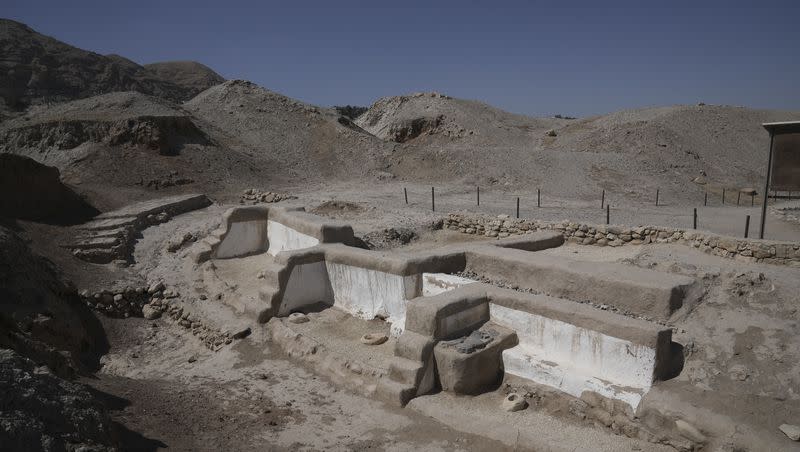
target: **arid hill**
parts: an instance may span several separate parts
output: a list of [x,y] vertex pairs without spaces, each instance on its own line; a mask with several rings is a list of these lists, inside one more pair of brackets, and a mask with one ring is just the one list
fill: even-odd
[[339,110],[306,104],[245,81],[221,82],[223,78],[197,62],[168,62],[141,66],[118,55],[102,56],[58,42],[11,20],[0,22],[0,47],[7,49],[0,89],[8,103],[19,106],[37,102],[23,111],[0,113],[0,151],[24,155],[61,170],[63,177],[99,208],[120,206],[114,198],[123,192],[125,201],[153,196],[155,191],[199,190],[213,196],[232,195],[252,186],[400,179],[432,184],[451,183],[501,187],[508,190],[532,191],[540,187],[548,196],[566,199],[595,199],[602,188],[615,194],[615,203],[641,200],[659,188],[674,201],[696,201],[706,188],[759,186],[763,177],[768,136],[760,126],[762,122],[800,118],[800,113],[705,105],[646,108],[581,119],[537,118],[506,112],[483,103],[430,93],[381,98],[354,121]]
[[223,79],[208,68],[197,63],[183,62],[162,63],[144,67],[117,55],[104,56],[77,48],[36,32],[26,25],[10,20],[0,19],[0,52],[3,56],[0,66],[0,96],[8,109],[18,110],[30,104],[82,98],[115,91],[134,91],[174,100],[186,100]]
[[420,94],[382,98],[355,121],[364,129],[387,141],[402,143],[403,149],[396,162],[400,175],[418,174],[433,178],[437,175],[483,184],[501,184],[545,189],[551,193],[578,196],[594,196],[603,188],[632,195],[660,187],[694,196],[705,188],[689,183],[700,176],[698,181],[720,186],[741,187],[760,184],[765,170],[768,135],[760,125],[764,122],[800,118],[800,113],[749,109],[741,107],[703,105],[662,107],[631,110],[582,119],[534,118],[505,112],[479,102],[456,99],[436,93]]
[[171,61],[148,64],[143,66],[146,71],[155,77],[165,81],[169,81],[179,86],[188,88],[196,94],[212,86],[222,83],[225,79],[208,67],[200,63],[192,61]]

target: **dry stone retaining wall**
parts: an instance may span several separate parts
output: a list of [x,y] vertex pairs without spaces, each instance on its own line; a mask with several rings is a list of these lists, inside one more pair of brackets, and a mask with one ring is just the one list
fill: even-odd
[[557,231],[562,233],[567,241],[575,244],[616,247],[631,244],[670,243],[680,243],[697,248],[707,253],[744,261],[788,265],[800,268],[800,243],[768,241],[764,240],[742,239],[695,231],[653,226],[628,227],[613,225],[592,225],[567,221],[557,222],[548,222],[536,220],[511,218],[507,215],[492,216],[452,213],[442,220],[444,228],[469,234],[500,238],[531,233],[541,230]]

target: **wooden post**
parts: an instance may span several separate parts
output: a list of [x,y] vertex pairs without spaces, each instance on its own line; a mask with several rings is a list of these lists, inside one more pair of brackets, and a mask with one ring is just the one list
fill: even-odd
[[477,201],[477,206],[480,206],[480,186],[476,187]]
[[746,217],[745,230],[744,234],[744,238],[748,238],[750,222],[750,215],[747,215]]
[[753,193],[751,193],[751,207],[754,206],[754,200],[755,194]]
[[516,199],[516,217],[517,219],[520,218],[520,199],[518,196]]
[[603,188],[601,196],[601,209],[605,208],[604,207],[605,190]]
[[541,207],[541,201],[540,190],[541,189],[537,188],[537,207]]
[[707,202],[708,196],[707,190],[704,195],[704,206],[707,206]]
[[759,240],[764,238],[766,214],[768,199],[771,175],[773,152],[774,135],[772,131],[770,131],[770,145],[766,179],[765,184],[763,205],[761,207],[761,216],[760,221]]
[[727,189],[723,188],[722,197],[722,203],[724,206],[725,202],[725,198],[726,190]]
[[655,205],[658,206],[659,204],[659,189],[657,188],[656,194]]
[[432,211],[435,211],[435,196],[434,187],[431,187],[431,197],[432,207]]
[[693,211],[693,229],[697,229],[697,208],[694,208]]
[[740,203],[741,192],[740,190],[737,194],[737,206],[741,204]]
[[606,207],[606,223],[607,225],[610,224],[610,204],[607,204]]
[[405,186],[403,189],[404,192],[405,204],[408,204],[408,200],[407,189]]

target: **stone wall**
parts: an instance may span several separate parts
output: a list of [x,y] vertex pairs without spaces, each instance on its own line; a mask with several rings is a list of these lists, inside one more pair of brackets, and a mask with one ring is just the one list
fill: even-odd
[[568,221],[556,222],[511,218],[507,215],[491,216],[470,214],[452,213],[442,220],[444,228],[469,234],[500,238],[546,230],[561,232],[569,243],[588,245],[617,247],[630,244],[679,243],[699,249],[707,253],[749,262],[760,262],[774,264],[783,264],[800,268],[800,243],[735,238],[697,231],[653,226],[626,227],[615,225],[596,225],[577,223]]

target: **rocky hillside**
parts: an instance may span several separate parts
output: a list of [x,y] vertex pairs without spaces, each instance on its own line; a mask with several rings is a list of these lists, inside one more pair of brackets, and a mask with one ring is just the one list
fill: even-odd
[[140,146],[165,155],[175,155],[187,144],[208,144],[208,140],[204,133],[197,128],[187,113],[171,102],[135,92],[118,92],[47,106],[32,107],[23,115],[0,124],[0,151],[22,154],[51,165],[63,165],[74,160],[73,151],[88,143],[101,143],[109,145],[129,145]]
[[92,371],[96,369],[99,357],[107,351],[107,342],[100,323],[80,298],[74,287],[63,279],[58,269],[49,261],[33,253],[26,243],[13,230],[0,226],[0,348],[9,348],[41,364],[45,364],[62,377],[70,377],[76,371]]
[[26,25],[10,20],[0,19],[0,95],[6,108],[19,110],[30,104],[82,98],[115,91],[134,91],[174,100],[186,100],[212,85],[220,82],[222,78],[205,66],[189,62],[176,62],[142,66],[117,55],[104,56],[77,48],[36,32]]
[[566,124],[566,120],[546,118],[535,118],[509,113],[476,101],[457,99],[437,93],[417,93],[406,96],[385,97],[378,100],[363,114],[355,121],[358,125],[378,137],[396,142],[438,143],[447,140],[461,139],[466,142],[481,143],[513,143],[517,145],[528,143],[535,137],[551,128]]
[[195,94],[201,92],[210,87],[222,83],[225,79],[208,67],[200,63],[192,61],[171,61],[148,64],[143,66],[146,71],[159,79],[171,82],[179,86],[190,89]]

